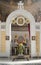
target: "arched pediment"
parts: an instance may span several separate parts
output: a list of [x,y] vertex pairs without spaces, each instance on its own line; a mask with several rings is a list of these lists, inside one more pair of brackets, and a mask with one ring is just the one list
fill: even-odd
[[25,10],[15,10],[17,11],[13,11],[7,18],[6,23],[10,24],[11,23],[15,24],[16,22],[18,26],[19,24],[21,26],[25,24],[25,23],[29,24],[28,23],[32,22],[32,19],[35,23],[35,20],[32,14],[29,12]]

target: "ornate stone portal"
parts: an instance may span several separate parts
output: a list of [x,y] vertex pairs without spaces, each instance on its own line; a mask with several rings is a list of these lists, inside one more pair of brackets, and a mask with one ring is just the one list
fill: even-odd
[[[6,57],[9,57],[10,56],[10,52],[12,52],[10,51],[11,50],[11,45],[13,44],[11,42],[12,41],[12,36],[14,36],[14,35],[12,35],[12,31],[11,28],[13,23],[13,26],[15,26],[15,28],[13,30],[15,30],[13,31],[13,34],[16,34],[15,37],[18,37],[17,35],[19,35],[19,34],[21,35],[24,36],[24,33],[27,33],[25,34],[25,39],[27,35],[27,38],[29,38],[29,45],[30,45],[30,54],[29,55],[31,55],[31,57],[35,57],[36,56],[39,55],[39,51],[41,56],[41,50],[40,49],[41,49],[41,48],[40,49],[38,49],[38,52],[36,52],[37,50],[36,50],[36,39],[35,39],[35,36],[36,36],[36,28],[35,28],[36,23],[35,23],[35,20],[32,14],[24,9],[23,3],[20,1],[20,3],[18,3],[18,9],[16,11],[14,11],[7,17],[7,20],[6,19],[5,28],[4,29],[1,29],[3,31],[4,30],[6,35],[4,35],[4,33],[2,33],[3,34],[3,37],[6,36],[6,39],[4,38],[3,41],[1,41],[2,42],[2,44],[0,43],[0,46],[3,46],[2,49],[0,49],[0,50],[2,50],[3,52],[0,53],[0,56],[6,56]],[[17,29],[18,28],[18,30],[21,30],[23,28],[22,32],[18,32],[18,31],[16,31],[15,29]],[[27,29],[27,31],[24,29],[24,27]],[[28,27],[28,24],[30,24],[30,26]],[[1,33],[0,33],[0,38],[1,38]],[[29,31],[28,31],[28,28],[29,28]],[[7,47],[5,48],[5,46]],[[33,50],[35,51],[33,52]],[[4,47],[3,44],[4,44]],[[25,26],[23,27],[23,26]],[[21,27],[19,28],[19,27]],[[37,46],[38,47],[38,45]],[[3,24],[2,25],[3,25]],[[26,26],[27,26],[27,27]],[[1,28],[1,27],[0,27]],[[5,29],[5,30],[4,29]],[[24,30],[25,30],[25,31]],[[15,31],[16,31],[16,32]],[[24,32],[23,31],[24,31]],[[26,32],[25,31],[26,31]],[[17,34],[16,34],[17,33]],[[22,33],[23,33],[23,34]],[[1,40],[1,39],[0,39]],[[5,41],[5,42],[4,41]],[[4,42],[4,43],[3,43]],[[4,43],[5,43],[5,44]],[[40,44],[41,45],[41,44]],[[4,49],[3,48],[4,48]],[[40,50],[40,51],[39,50]],[[3,53],[4,52],[4,53]]]
[[[9,41],[8,39],[9,47],[11,43],[11,24],[14,23],[12,24],[17,24],[19,26],[24,26],[26,22],[27,26],[29,22],[30,26],[30,40],[31,50],[31,54],[32,58],[34,56],[36,56],[36,44],[35,40],[32,40],[32,36],[35,36],[35,20],[31,13],[25,10],[24,11],[24,7],[21,1],[20,0],[20,4],[18,3],[19,6],[18,7],[19,9],[11,13],[8,17],[6,21],[6,25],[7,23],[6,28],[6,35],[10,37]],[[34,53],[33,51],[34,48]],[[34,24],[34,25],[33,26],[33,24]],[[34,29],[34,30],[33,31],[33,29]],[[34,32],[34,33],[33,34],[33,32]],[[7,42],[6,43],[7,45]],[[10,50],[10,49],[9,48],[9,50]],[[7,52],[8,52],[8,51],[7,50]]]

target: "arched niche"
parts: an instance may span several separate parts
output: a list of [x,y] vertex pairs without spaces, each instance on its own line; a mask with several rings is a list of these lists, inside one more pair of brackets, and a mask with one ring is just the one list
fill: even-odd
[[[27,18],[28,20],[29,18],[30,24],[30,38],[31,50],[31,54],[32,58],[34,56],[36,56],[36,41],[34,40],[32,40],[32,36],[35,36],[35,20],[32,14],[29,12],[25,10],[15,10],[17,11],[13,11],[7,18],[6,23],[6,36],[9,36],[9,40],[6,40],[7,48],[7,50],[8,54],[6,55],[10,55],[10,51],[11,39],[11,28],[12,20],[11,22],[12,18],[18,17],[17,16],[21,15]],[[9,48],[8,49],[8,47],[9,47]]]

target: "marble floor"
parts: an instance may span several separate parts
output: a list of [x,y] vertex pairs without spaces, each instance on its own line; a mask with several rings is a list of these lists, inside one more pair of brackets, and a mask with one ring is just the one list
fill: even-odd
[[1,65],[41,65],[41,63],[33,63],[29,64],[31,63],[27,64],[26,63],[24,64],[0,64]]

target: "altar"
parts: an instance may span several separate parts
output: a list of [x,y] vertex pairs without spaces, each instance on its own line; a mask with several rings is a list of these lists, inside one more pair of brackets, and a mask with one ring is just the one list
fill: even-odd
[[[40,30],[41,30],[41,25],[40,26],[41,22],[40,23],[36,23],[35,20],[34,16],[29,12],[27,10],[25,10],[25,8],[24,8],[24,3],[22,3],[22,1],[21,1],[18,3],[18,7],[17,10],[14,11],[9,14],[6,20],[6,22],[2,22],[0,21],[0,57],[15,57],[16,56],[16,57],[19,57],[18,55],[19,55],[19,53],[22,53],[24,57],[25,56],[27,58],[27,57],[36,57],[36,56],[38,57],[41,56],[41,41],[40,40],[41,39],[41,31]],[[21,48],[18,48],[18,44]],[[23,49],[25,47],[25,49]],[[25,46],[23,47],[23,46]],[[38,27],[39,27],[39,28]],[[21,44],[21,45],[20,44]],[[22,47],[21,46],[22,46]],[[18,49],[18,50],[17,50]]]

